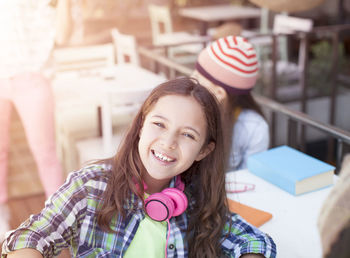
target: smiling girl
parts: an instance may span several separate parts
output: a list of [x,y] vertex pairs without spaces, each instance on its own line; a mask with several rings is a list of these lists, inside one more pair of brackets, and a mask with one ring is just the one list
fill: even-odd
[[155,88],[141,107],[115,157],[97,163],[70,174],[66,182],[46,203],[45,207],[40,214],[32,216],[17,229],[9,233],[3,245],[3,254],[7,254],[11,257],[51,257],[60,253],[63,248],[69,247],[73,257],[219,257],[276,257],[276,246],[270,237],[248,224],[236,214],[231,214],[227,208],[221,124],[218,106],[213,96],[195,81],[187,78],[183,78],[167,82]]

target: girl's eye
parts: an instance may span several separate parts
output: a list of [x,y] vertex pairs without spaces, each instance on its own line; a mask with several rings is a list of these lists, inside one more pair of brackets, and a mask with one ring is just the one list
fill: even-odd
[[195,137],[191,134],[187,133],[183,133],[184,136],[189,138],[195,140]]
[[153,122],[153,124],[159,127],[164,128],[165,127],[163,123],[159,122]]

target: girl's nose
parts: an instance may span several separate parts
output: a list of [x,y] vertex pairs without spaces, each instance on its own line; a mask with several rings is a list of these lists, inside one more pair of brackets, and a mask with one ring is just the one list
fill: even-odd
[[175,149],[177,145],[176,135],[173,133],[167,132],[169,133],[164,133],[163,137],[162,138],[162,144],[164,148],[173,149]]

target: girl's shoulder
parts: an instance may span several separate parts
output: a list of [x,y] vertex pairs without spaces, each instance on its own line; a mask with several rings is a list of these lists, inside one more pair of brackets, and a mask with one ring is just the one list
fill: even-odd
[[102,163],[100,164],[95,164],[89,165],[84,167],[79,170],[71,172],[68,176],[67,180],[65,181],[71,184],[78,185],[86,187],[90,186],[96,188],[105,188],[105,186],[102,186],[107,183],[108,179],[108,175],[111,171],[111,165],[110,165]]
[[235,124],[235,127],[249,127],[250,125],[253,126],[252,128],[256,127],[254,126],[264,127],[268,128],[268,124],[265,119],[265,118],[255,111],[250,109],[243,109],[240,113]]
[[85,180],[88,180],[95,177],[102,177],[106,175],[107,173],[108,172],[112,170],[111,165],[104,163],[98,163],[94,164],[88,165],[70,173],[69,176],[73,176],[78,177],[85,178]]
[[108,174],[111,170],[111,168],[105,164],[94,164],[82,168],[79,170],[71,172],[64,183],[47,201],[46,207],[57,207],[65,203],[69,204],[69,208],[70,207],[76,206],[79,211],[84,211],[88,206],[90,211],[96,210],[99,203],[107,186],[108,178]]
[[261,120],[265,121],[265,119],[258,113],[254,110],[250,109],[242,109],[238,117],[238,120],[252,120],[261,121]]

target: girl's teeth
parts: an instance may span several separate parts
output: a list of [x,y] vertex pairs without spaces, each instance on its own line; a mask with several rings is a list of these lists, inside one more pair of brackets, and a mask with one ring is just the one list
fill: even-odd
[[163,161],[171,162],[173,160],[165,156],[160,153],[155,152],[155,156]]

